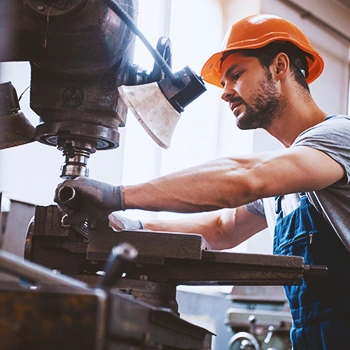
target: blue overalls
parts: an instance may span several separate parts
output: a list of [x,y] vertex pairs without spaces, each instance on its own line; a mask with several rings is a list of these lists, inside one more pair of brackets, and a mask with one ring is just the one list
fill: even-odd
[[276,197],[276,207],[277,219],[274,240],[274,254],[300,256],[304,257],[304,264],[328,265],[328,277],[315,277],[303,280],[301,285],[284,287],[293,320],[293,325],[291,331],[291,339],[293,346],[293,350],[345,350],[350,349],[350,254],[342,243],[333,229],[309,201],[305,194],[300,194],[300,207],[284,217],[281,206],[281,197]]

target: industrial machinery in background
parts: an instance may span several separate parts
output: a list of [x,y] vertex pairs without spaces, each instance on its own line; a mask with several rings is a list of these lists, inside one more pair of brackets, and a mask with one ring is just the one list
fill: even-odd
[[282,287],[278,286],[234,286],[228,297],[232,302],[232,306],[226,312],[225,324],[230,327],[233,333],[228,345],[228,350],[291,350],[292,348],[289,334],[292,322],[291,316],[287,301]]
[[[67,227],[62,224],[62,214],[57,206],[36,206],[35,214],[28,227],[24,263],[0,250],[0,270],[16,278],[0,285],[0,336],[8,341],[0,343],[0,349],[103,349],[134,350],[149,349],[178,350],[211,350],[211,332],[187,322],[179,316],[176,299],[176,287],[181,284],[195,285],[285,285],[301,283],[303,278],[316,278],[326,272],[326,267],[304,265],[302,257],[288,257],[252,254],[238,254],[212,250],[202,236],[168,232],[138,231],[115,231],[110,225],[108,219],[94,220],[89,218],[81,223]],[[0,2],[0,42],[0,61],[29,61],[31,66],[30,107],[40,116],[40,123],[34,128],[20,111],[16,90],[9,81],[0,86],[0,149],[35,141],[59,148],[65,159],[61,169],[61,178],[88,176],[87,161],[93,152],[116,148],[119,144],[119,127],[125,126],[127,109],[131,110],[152,138],[163,148],[169,147],[171,136],[181,113],[187,105],[206,90],[201,79],[188,66],[176,73],[171,72],[171,46],[168,38],[161,38],[154,50],[134,24],[138,12],[136,0],[8,0]],[[133,63],[135,33],[144,42],[156,61],[152,72],[148,73]],[[127,242],[130,246],[127,251],[137,250],[132,259],[124,259],[113,251]],[[112,264],[108,262],[112,251]]]

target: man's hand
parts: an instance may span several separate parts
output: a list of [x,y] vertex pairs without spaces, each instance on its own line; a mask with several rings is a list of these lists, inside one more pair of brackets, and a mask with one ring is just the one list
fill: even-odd
[[115,213],[112,213],[108,216],[109,220],[109,226],[113,228],[118,231],[127,230],[143,230],[144,228],[142,222],[139,220],[135,220],[124,217],[119,215]]
[[114,211],[124,210],[124,204],[122,186],[115,186],[83,177],[80,177],[73,180],[66,180],[57,187],[54,200],[57,203],[64,213],[68,214],[64,222],[66,224],[71,224],[76,223],[85,219],[88,217],[97,218],[104,218]]

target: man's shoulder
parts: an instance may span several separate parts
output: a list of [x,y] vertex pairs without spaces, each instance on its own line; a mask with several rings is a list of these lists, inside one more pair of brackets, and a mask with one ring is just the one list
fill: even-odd
[[294,145],[296,145],[308,139],[329,139],[344,140],[344,136],[350,136],[350,116],[344,115],[335,115],[331,116],[322,122],[311,127],[302,132],[295,140]]

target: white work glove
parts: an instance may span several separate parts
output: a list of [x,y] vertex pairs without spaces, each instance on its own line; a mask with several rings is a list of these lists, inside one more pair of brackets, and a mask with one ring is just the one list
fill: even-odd
[[115,213],[112,213],[108,216],[109,220],[109,226],[118,231],[127,230],[143,230],[144,228],[142,222],[139,220],[135,220],[124,217]]

